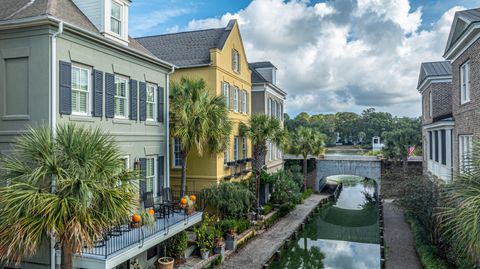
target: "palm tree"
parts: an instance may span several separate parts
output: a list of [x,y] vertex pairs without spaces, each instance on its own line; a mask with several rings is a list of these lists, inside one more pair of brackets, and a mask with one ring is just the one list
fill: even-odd
[[17,139],[12,156],[3,159],[1,163],[2,173],[0,179],[0,247],[0,260],[9,263],[19,262],[24,258],[34,255],[43,244],[53,237],[61,248],[61,269],[72,269],[72,255],[78,253],[85,247],[92,248],[95,240],[101,238],[102,232],[107,228],[127,220],[135,207],[137,195],[135,186],[129,184],[136,175],[120,166],[121,152],[111,136],[97,129],[79,128],[72,124],[58,126],[56,137],[48,126],[32,129]]
[[180,83],[172,83],[171,90],[172,94],[171,103],[171,136],[179,140],[181,147],[180,153],[182,162],[181,183],[181,196],[184,195],[186,188],[187,164],[187,156],[192,150],[196,150],[201,157],[206,152],[215,155],[225,150],[231,130],[231,123],[229,119],[224,97],[222,96],[211,96],[203,79],[193,80],[195,79],[181,78]]
[[323,153],[325,149],[324,145],[325,136],[321,133],[311,128],[300,126],[294,134],[292,138],[291,149],[290,151],[294,154],[301,154],[303,158],[304,187],[306,191],[307,169],[307,161],[308,155],[312,155],[317,156]]
[[446,186],[443,197],[443,206],[439,207],[439,212],[438,214],[440,226],[440,232],[458,246],[458,249],[464,250],[476,265],[480,267],[480,174],[480,141],[475,141],[474,151],[470,162],[469,169],[463,173],[460,173],[452,183]]
[[255,174],[256,184],[256,189],[257,209],[259,206],[259,187],[260,173],[264,166],[267,153],[267,143],[270,142],[280,146],[281,147],[286,144],[287,137],[285,132],[277,119],[271,118],[266,115],[260,114],[255,114],[250,117],[248,125],[241,123],[239,128],[241,136],[246,136],[251,139],[253,146],[253,156],[252,167]]

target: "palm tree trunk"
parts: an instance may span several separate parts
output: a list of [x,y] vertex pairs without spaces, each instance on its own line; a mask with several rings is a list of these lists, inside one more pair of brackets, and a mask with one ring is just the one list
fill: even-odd
[[63,241],[61,245],[61,266],[60,264],[61,269],[71,269],[73,268],[72,259],[73,254],[73,250],[72,246],[67,242],[69,241]]
[[254,144],[253,147],[253,158],[252,167],[254,172],[256,183],[256,202],[257,210],[260,206],[260,174],[261,170],[265,164],[265,160],[267,153],[267,148],[266,143],[260,143],[258,144]]
[[308,162],[307,160],[307,156],[302,156],[304,157],[303,162],[303,166],[304,180],[304,184],[303,191],[305,191],[307,187],[307,166]]
[[180,197],[183,197],[185,194],[186,190],[186,186],[187,168],[187,159],[188,153],[186,150],[182,150],[182,162],[181,181],[181,190]]

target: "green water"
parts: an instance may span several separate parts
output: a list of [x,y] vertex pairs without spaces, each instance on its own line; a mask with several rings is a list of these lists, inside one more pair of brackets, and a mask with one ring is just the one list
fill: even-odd
[[367,182],[350,182],[345,185],[336,202],[322,208],[319,212],[312,215],[312,219],[298,235],[297,239],[293,240],[288,249],[282,251],[280,259],[271,263],[270,268],[281,268],[298,269],[302,268],[315,269],[325,268],[352,269],[375,269],[380,268],[380,252],[378,218],[378,207],[374,197],[374,187]]

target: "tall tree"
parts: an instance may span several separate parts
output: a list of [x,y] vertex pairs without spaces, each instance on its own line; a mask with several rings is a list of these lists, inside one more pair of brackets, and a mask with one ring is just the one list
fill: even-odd
[[215,155],[225,150],[232,127],[229,119],[224,97],[222,96],[211,96],[203,79],[197,79],[181,78],[180,83],[172,83],[171,90],[171,136],[179,140],[181,149],[181,158],[182,162],[181,177],[181,195],[183,196],[186,190],[187,160],[188,155],[192,150],[196,150],[201,157],[205,152]]
[[287,133],[283,129],[277,119],[271,118],[266,115],[259,114],[255,114],[250,117],[248,125],[241,123],[240,126],[240,133],[250,138],[253,145],[253,160],[252,164],[255,175],[256,182],[257,208],[259,201],[259,187],[260,173],[264,166],[267,153],[267,143],[271,142],[277,145],[281,148],[286,144],[287,138]]
[[324,142],[325,139],[323,134],[311,128],[299,127],[293,135],[291,143],[291,149],[290,151],[294,154],[301,154],[303,158],[304,187],[304,191],[306,188],[308,155],[312,155],[317,156],[324,152],[325,149]]
[[386,143],[384,150],[386,157],[396,160],[401,160],[403,164],[403,170],[406,174],[408,163],[408,151],[411,146],[421,147],[421,141],[422,137],[421,130],[421,121],[418,117],[414,119],[405,117],[396,119],[393,131],[385,132],[384,135]]
[[92,248],[95,241],[101,238],[103,231],[107,228],[127,221],[135,208],[138,195],[135,186],[131,183],[136,174],[121,167],[120,162],[122,154],[112,137],[98,129],[86,129],[70,124],[57,126],[57,134],[54,138],[50,128],[46,127],[31,129],[16,141],[13,155],[2,160],[1,165],[2,173],[0,185],[0,255],[0,259],[8,263],[17,262],[36,253],[43,244],[47,242],[52,235],[61,247],[61,269],[72,269],[72,255],[80,252],[85,246]]

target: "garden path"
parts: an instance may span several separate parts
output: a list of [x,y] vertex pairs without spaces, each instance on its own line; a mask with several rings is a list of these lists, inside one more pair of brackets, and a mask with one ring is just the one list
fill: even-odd
[[323,199],[326,199],[330,196],[326,194],[314,194],[306,199],[303,204],[299,204],[295,209],[286,216],[282,218],[264,233],[254,238],[235,254],[230,256],[223,264],[220,268],[227,269],[250,269],[261,268],[274,255],[277,250],[281,248],[285,241],[299,228],[301,224]]
[[403,210],[400,209],[392,204],[392,200],[388,199],[384,199],[384,228],[385,244],[387,248],[386,269],[421,269],[422,267],[418,257],[416,253],[413,235],[409,225],[406,221]]

